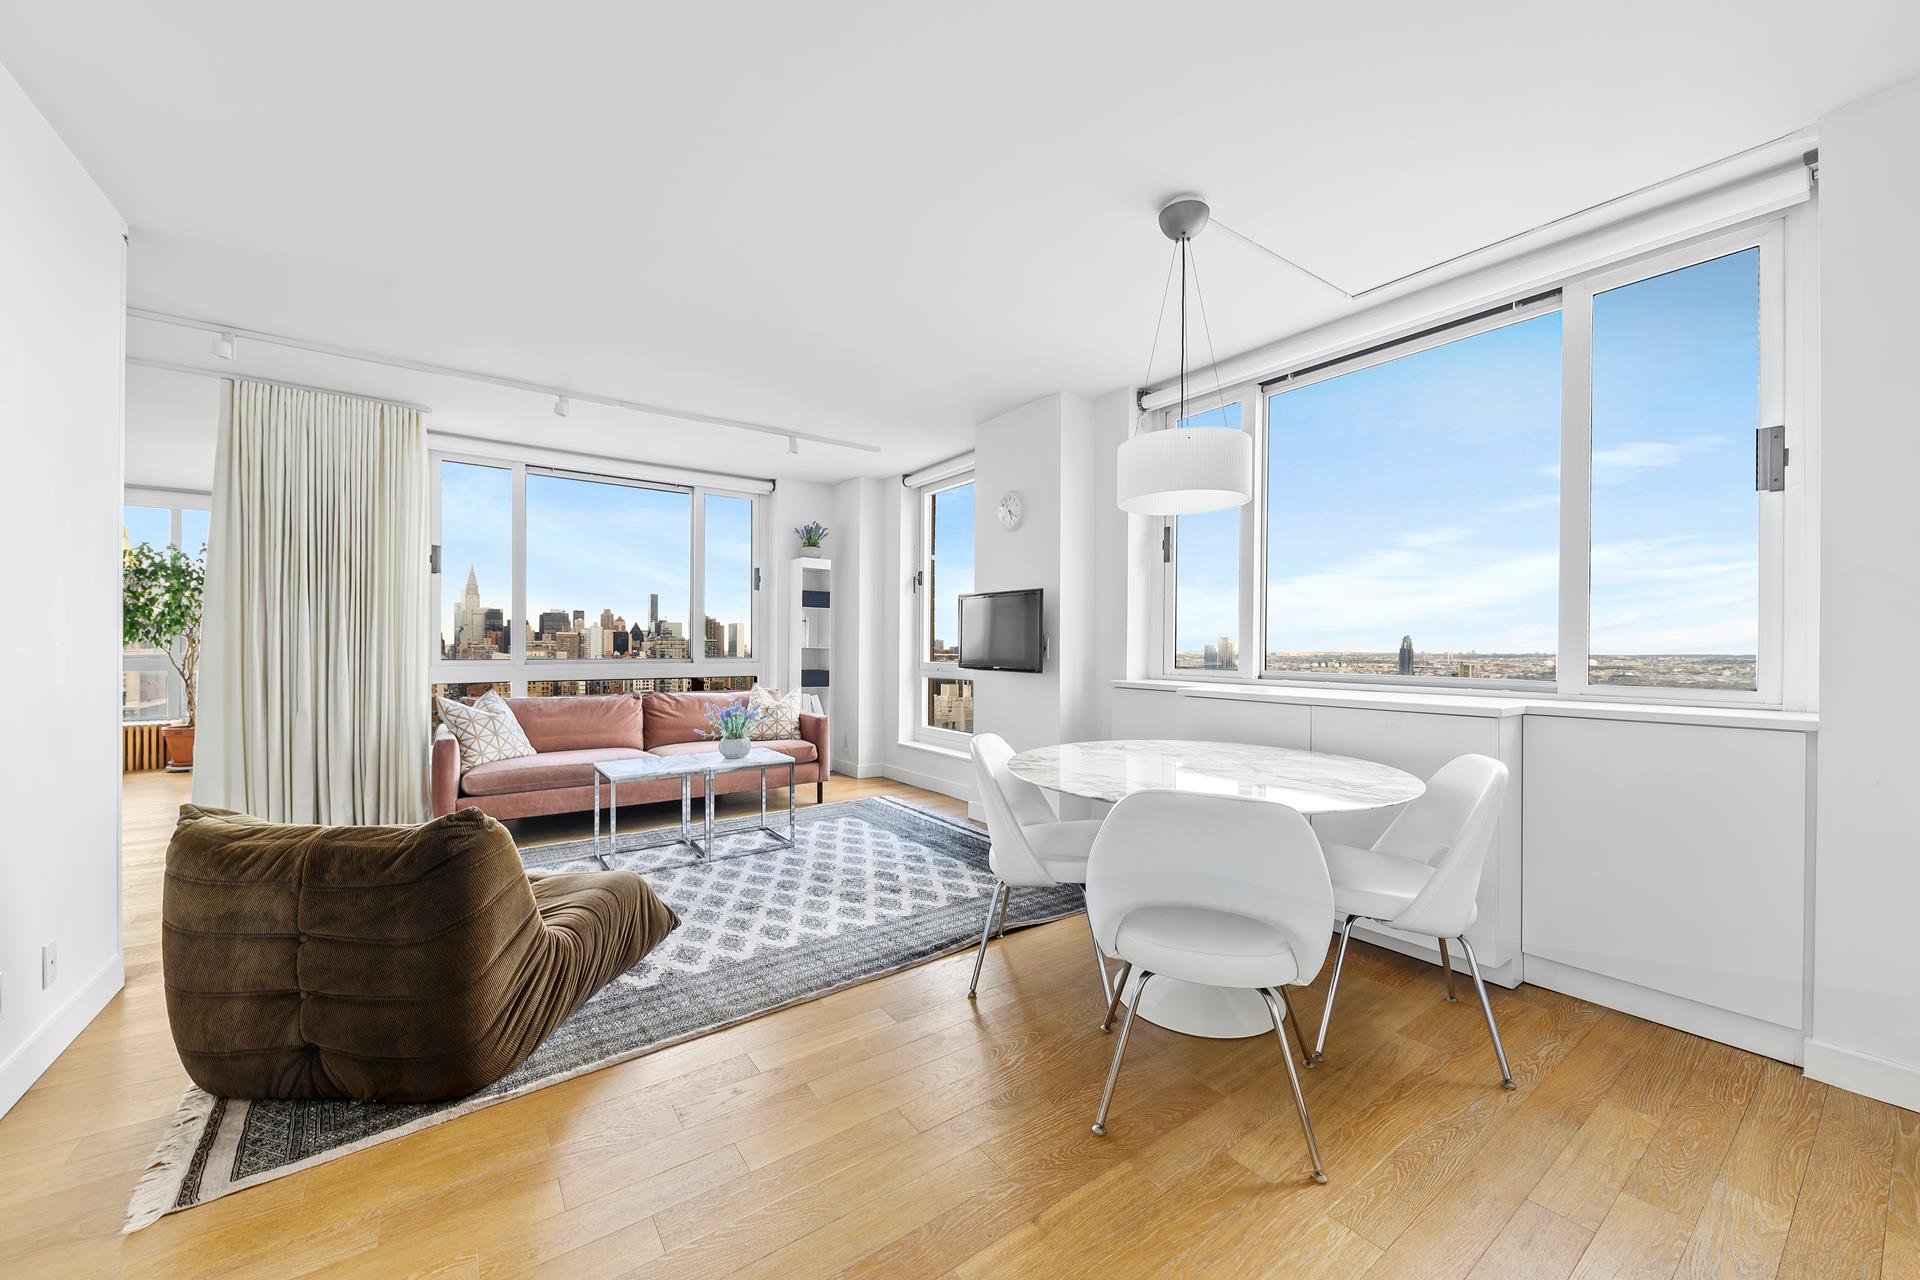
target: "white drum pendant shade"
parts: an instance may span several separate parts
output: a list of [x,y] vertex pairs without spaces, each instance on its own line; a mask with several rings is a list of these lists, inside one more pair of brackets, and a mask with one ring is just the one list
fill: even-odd
[[1244,505],[1252,499],[1253,458],[1252,437],[1245,431],[1206,427],[1198,428],[1173,428],[1141,432],[1120,446],[1117,462],[1118,504],[1129,513],[1169,516],[1202,513]]

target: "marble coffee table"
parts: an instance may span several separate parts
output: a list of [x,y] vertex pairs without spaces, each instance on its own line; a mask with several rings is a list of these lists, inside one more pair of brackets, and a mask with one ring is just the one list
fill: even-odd
[[[677,777],[681,783],[681,840],[703,859],[710,856],[714,837],[714,780],[719,774],[757,768],[760,773],[759,829],[774,841],[792,847],[795,835],[794,771],[798,761],[783,752],[756,746],[738,758],[727,758],[717,751],[663,756],[646,756],[597,762],[594,769],[594,850],[600,852],[601,781],[608,785],[609,830],[607,852],[617,852],[617,786],[623,782],[648,781]],[[782,836],[767,825],[767,770],[786,767],[788,796],[786,834]],[[694,778],[702,777],[705,797],[703,839],[695,840],[691,827],[691,790]]]

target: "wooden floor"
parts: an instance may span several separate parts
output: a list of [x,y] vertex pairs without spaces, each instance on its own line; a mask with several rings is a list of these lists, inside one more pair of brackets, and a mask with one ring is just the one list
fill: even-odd
[[[1528,986],[1493,996],[1520,1088],[1502,1091],[1476,1006],[1444,1003],[1436,970],[1371,947],[1355,946],[1326,1063],[1304,1077],[1332,1183],[1313,1185],[1273,1041],[1198,1041],[1139,1024],[1105,1140],[1088,1132],[1112,1041],[1095,1029],[1101,1001],[1081,920],[1019,932],[994,946],[977,1004],[964,998],[970,956],[942,960],[629,1062],[118,1235],[126,1197],[186,1083],[168,1038],[158,972],[159,865],[183,779],[146,773],[126,782],[126,989],[0,1124],[0,1276],[870,1276],[883,1277],[1224,1276],[1920,1276],[1920,1116],[1805,1080],[1796,1069]],[[891,791],[951,810],[953,802],[889,783],[835,781],[829,800]],[[570,818],[528,827],[526,841],[580,834]],[[1324,984],[1296,1002],[1314,1026]]]

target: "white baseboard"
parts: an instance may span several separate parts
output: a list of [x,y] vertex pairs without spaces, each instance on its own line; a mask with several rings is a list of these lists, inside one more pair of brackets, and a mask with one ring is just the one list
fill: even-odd
[[865,779],[883,776],[882,766],[873,763],[843,762],[836,760],[832,768],[832,773],[857,779]]
[[1805,1037],[1801,1030],[1772,1023],[1529,954],[1524,957],[1525,975],[1529,983],[1788,1063],[1800,1065],[1805,1057]]
[[124,986],[123,956],[118,952],[61,1005],[0,1065],[0,1116],[4,1115]]
[[936,774],[921,771],[890,763],[882,769],[883,776],[903,783],[963,800],[970,799],[971,788],[951,781]]
[[1807,1077],[1910,1110],[1920,1111],[1920,1069],[1828,1043],[1810,1036],[1804,1042],[1804,1070]]
[[[1357,922],[1354,928],[1354,938],[1412,957],[1428,961],[1438,967],[1439,957],[1437,942],[1430,941],[1423,943],[1365,922]],[[1523,979],[1522,959],[1517,956],[1501,965],[1482,964],[1482,976],[1487,982],[1510,989],[1519,985]],[[1470,972],[1463,957],[1455,948],[1450,951],[1452,967],[1471,984]]]

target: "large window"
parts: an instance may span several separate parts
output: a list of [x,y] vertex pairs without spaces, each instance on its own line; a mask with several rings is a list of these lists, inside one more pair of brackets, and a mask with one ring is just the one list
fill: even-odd
[[1303,385],[1286,384],[1268,396],[1266,667],[1269,671],[1549,680],[1555,677],[1558,561],[1561,317],[1556,309]]
[[[123,543],[129,547],[145,543],[162,550],[175,545],[192,557],[204,559],[209,529],[208,498],[199,494],[184,495],[163,491],[129,490],[123,510]],[[185,715],[185,700],[180,678],[165,652],[138,645],[124,649],[121,676],[123,720],[129,722],[179,719]]]
[[1173,408],[1161,413],[1162,429],[1250,429],[1265,459],[1255,501],[1246,508],[1167,520],[1162,672],[1175,677],[1319,679],[1510,685],[1565,694],[1780,701],[1784,509],[1796,490],[1756,486],[1759,434],[1786,421],[1780,353],[1788,316],[1781,272],[1782,224],[1777,220],[1569,280],[1560,287],[1365,352],[1226,391],[1224,405],[1180,419]]
[[1592,300],[1591,596],[1589,682],[1596,685],[1670,686],[1754,690],[1759,656],[1760,498],[1754,487],[1754,431],[1761,423],[1760,249],[1749,249],[1595,293]]
[[689,631],[692,501],[688,491],[530,471],[526,478],[527,599],[532,627],[526,650],[529,659],[686,659],[694,652]]
[[761,628],[759,493],[659,483],[635,477],[578,474],[496,459],[443,456],[436,459],[435,525],[438,634],[433,676],[438,685],[482,687],[499,682],[525,697],[628,686],[659,689],[749,687],[764,670],[764,654],[754,645]]
[[974,591],[974,511],[975,489],[971,474],[945,480],[920,491],[920,568],[918,576],[916,645],[918,649],[920,696],[919,735],[936,742],[947,736],[972,734],[974,682],[958,676],[958,598]]
[[[1175,668],[1231,671],[1238,668],[1241,641],[1240,597],[1242,512],[1236,508],[1221,511],[1177,517],[1174,544],[1177,556],[1174,601],[1174,664]],[[1176,427],[1189,430],[1244,430],[1243,405],[1236,400],[1180,419]]]

